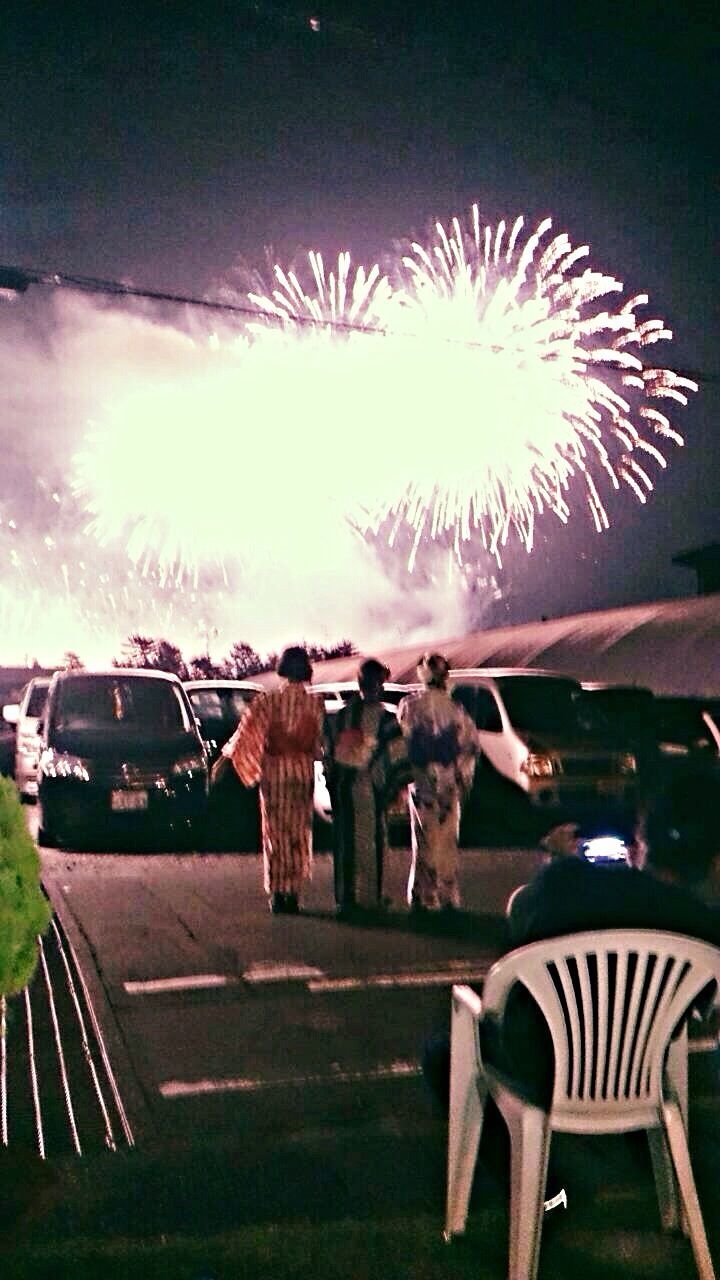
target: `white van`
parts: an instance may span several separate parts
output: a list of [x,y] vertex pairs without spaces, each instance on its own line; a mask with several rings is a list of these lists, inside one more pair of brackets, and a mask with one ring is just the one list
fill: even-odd
[[610,814],[627,815],[634,811],[637,783],[637,760],[627,745],[599,732],[585,713],[582,683],[560,673],[535,669],[502,668],[453,669],[450,673],[451,695],[463,704],[478,728],[483,754],[469,806],[480,818],[488,807],[499,808],[509,820],[523,812],[547,819],[549,823]]
[[37,774],[41,741],[37,731],[39,723],[44,713],[51,678],[35,677],[26,685],[18,704],[8,704],[3,707],[3,717],[9,723],[16,725],[15,781],[22,798],[29,800],[37,799],[38,792]]

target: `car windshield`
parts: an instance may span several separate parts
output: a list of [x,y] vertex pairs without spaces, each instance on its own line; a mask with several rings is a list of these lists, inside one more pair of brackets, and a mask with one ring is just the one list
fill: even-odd
[[582,710],[594,727],[601,729],[606,727],[614,731],[634,735],[646,733],[652,734],[654,727],[654,696],[650,690],[639,688],[612,688],[604,689],[585,690],[581,696],[580,705]]
[[46,706],[49,684],[43,685],[35,685],[30,692],[27,706],[25,714],[32,717],[40,718],[43,714]]
[[256,694],[257,690],[231,688],[196,689],[189,692],[189,697],[195,713],[201,721],[218,720],[228,720],[238,723],[246,707]]
[[659,742],[691,750],[707,750],[715,747],[711,731],[703,718],[703,705],[690,702],[658,699],[656,707],[656,733]]
[[587,731],[588,726],[580,705],[580,684],[570,679],[540,676],[504,676],[495,678],[513,728],[530,732],[543,733],[569,733],[576,734]]
[[181,700],[174,685],[163,680],[113,676],[100,676],[76,677],[62,683],[58,692],[58,700],[55,718],[57,729],[61,732],[74,732],[83,730],[112,731],[182,732],[188,729]]

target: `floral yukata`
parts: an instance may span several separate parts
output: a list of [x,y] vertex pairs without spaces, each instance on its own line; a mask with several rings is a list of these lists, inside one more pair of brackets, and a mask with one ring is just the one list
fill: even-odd
[[403,739],[395,715],[380,703],[369,702],[358,696],[339,712],[326,718],[325,739],[325,771],[332,804],[335,896],[338,907],[348,909],[354,907],[371,908],[381,902],[384,855],[387,841],[385,811],[387,792],[394,761],[405,755]]
[[259,785],[265,891],[269,894],[299,894],[303,881],[311,876],[314,769],[314,760],[320,756],[323,713],[322,701],[312,696],[301,683],[289,682],[283,688],[257,695],[246,709],[235,733],[224,746],[223,754],[229,757],[244,786]]
[[408,886],[408,900],[411,906],[432,910],[460,905],[458,878],[458,841],[461,801],[472,784],[477,757],[480,751],[476,727],[464,708],[453,700],[446,691],[432,687],[403,698],[398,709],[398,720],[406,740],[413,778],[408,795],[411,830],[412,863]]

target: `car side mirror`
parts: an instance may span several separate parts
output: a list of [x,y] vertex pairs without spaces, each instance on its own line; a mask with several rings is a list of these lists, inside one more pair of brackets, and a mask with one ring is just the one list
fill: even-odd
[[19,720],[19,704],[7,704],[3,706],[2,711],[3,717],[6,722],[12,725],[17,725]]

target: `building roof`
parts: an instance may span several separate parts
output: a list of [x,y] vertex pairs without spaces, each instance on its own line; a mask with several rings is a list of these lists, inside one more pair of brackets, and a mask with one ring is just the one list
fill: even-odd
[[[392,681],[415,682],[417,660],[423,651],[441,651],[454,669],[487,666],[542,668],[574,676],[582,680],[642,685],[659,694],[720,697],[720,593],[642,604],[448,637],[428,637],[426,641],[373,651],[373,655],[383,660],[390,669]],[[362,658],[367,654],[314,663],[314,683],[352,679]]]

